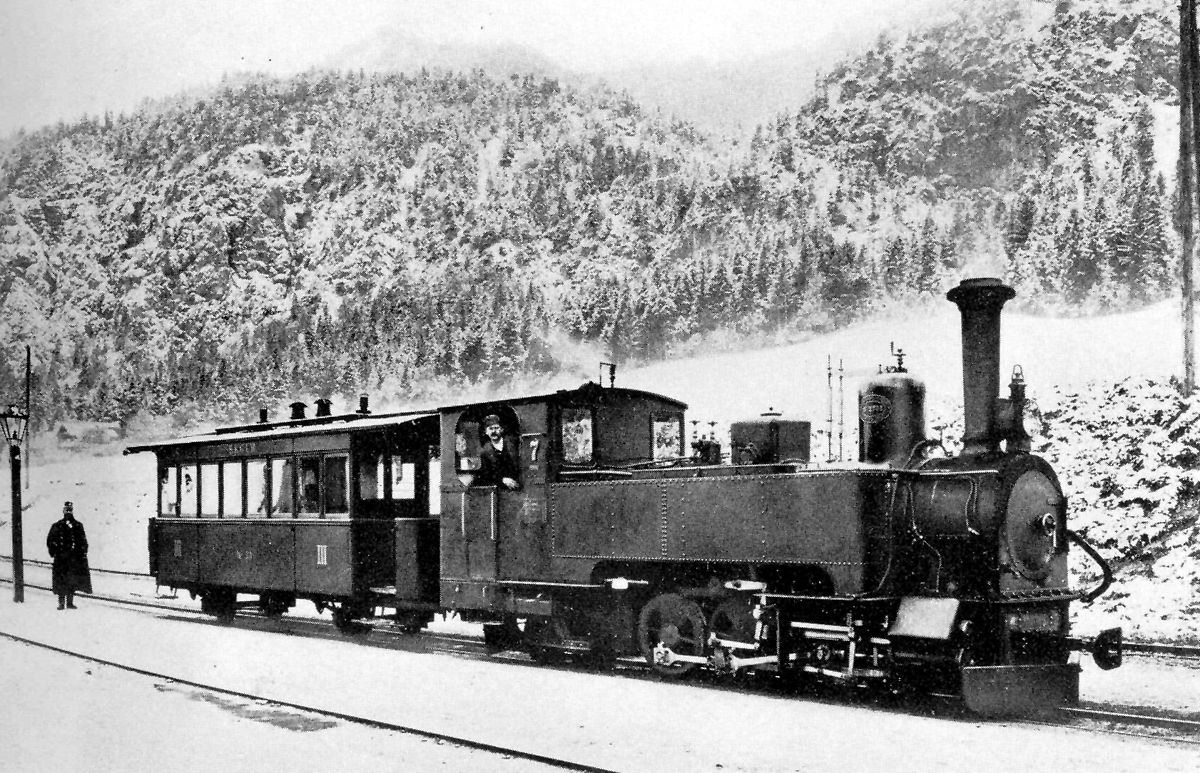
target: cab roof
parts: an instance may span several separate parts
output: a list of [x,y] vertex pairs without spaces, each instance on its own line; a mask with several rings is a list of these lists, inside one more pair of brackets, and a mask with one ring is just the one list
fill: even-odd
[[641,399],[661,402],[683,410],[687,410],[687,404],[676,399],[643,390],[613,387],[604,387],[597,383],[589,381],[574,389],[561,389],[554,392],[515,397],[500,397],[488,400],[442,406],[438,408],[439,412],[444,413],[472,408],[477,406],[508,405],[524,405],[544,402],[557,404],[585,402],[602,402],[607,398]]

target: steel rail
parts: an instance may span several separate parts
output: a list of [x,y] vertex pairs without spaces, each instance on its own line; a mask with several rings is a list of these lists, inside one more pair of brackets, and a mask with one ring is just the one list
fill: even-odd
[[1188,742],[1200,744],[1200,721],[1177,717],[1147,714],[1137,714],[1074,706],[1060,707],[1060,712],[1070,716],[1119,724],[1147,726],[1179,731],[1197,736],[1197,740]]
[[169,681],[194,688],[253,701],[260,701],[276,706],[337,719],[347,722],[431,739],[500,756],[506,756],[535,762],[559,769],[595,773],[618,773],[613,770],[518,749],[506,747],[458,736],[322,708],[207,684],[106,659],[31,639],[0,630],[0,637],[20,643],[147,677]]
[[[89,567],[89,571],[109,574],[124,575],[129,576],[151,578],[154,576],[148,573],[120,570],[113,570],[93,567]],[[32,564],[44,567],[52,567],[52,562],[42,560],[23,558],[23,564]],[[7,555],[0,555],[0,561],[11,562],[11,556]]]

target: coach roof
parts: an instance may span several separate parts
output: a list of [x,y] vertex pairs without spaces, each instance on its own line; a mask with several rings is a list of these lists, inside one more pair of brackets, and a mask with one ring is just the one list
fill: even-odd
[[317,435],[388,428],[414,423],[423,419],[436,418],[437,414],[430,412],[405,412],[371,416],[349,414],[315,419],[257,425],[253,424],[229,428],[221,428],[209,433],[146,443],[127,447],[123,454],[130,454],[173,447],[183,447],[231,442],[238,442]]

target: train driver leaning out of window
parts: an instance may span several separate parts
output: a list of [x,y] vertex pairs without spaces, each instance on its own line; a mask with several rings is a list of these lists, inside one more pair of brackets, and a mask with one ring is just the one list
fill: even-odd
[[505,436],[503,426],[498,415],[490,414],[483,421],[486,439],[481,450],[480,469],[475,481],[476,485],[493,485],[502,486],[510,490],[520,489],[518,452],[516,442],[510,438]]

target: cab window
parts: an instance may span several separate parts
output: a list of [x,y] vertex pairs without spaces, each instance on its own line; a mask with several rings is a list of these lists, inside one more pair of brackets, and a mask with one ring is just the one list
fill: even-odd
[[564,408],[561,417],[561,443],[563,462],[569,464],[588,464],[594,460],[593,428],[594,424],[592,408]]
[[481,468],[481,445],[480,441],[481,429],[478,421],[462,420],[458,425],[455,438],[456,464],[456,470],[460,472],[475,473]]
[[657,460],[672,459],[682,457],[684,453],[683,416],[679,414],[656,414],[651,418],[652,438],[652,459]]

